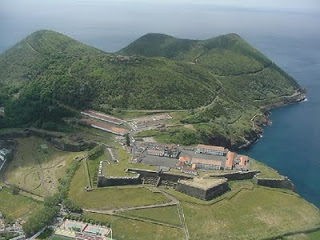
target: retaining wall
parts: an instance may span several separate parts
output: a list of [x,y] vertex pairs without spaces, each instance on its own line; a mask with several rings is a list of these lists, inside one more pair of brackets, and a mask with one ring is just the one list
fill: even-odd
[[213,174],[209,176],[212,177],[227,178],[229,180],[240,180],[251,179],[257,174],[261,172],[259,171],[247,171],[245,172],[237,172],[233,173],[217,174]]
[[295,191],[295,187],[291,180],[286,177],[278,179],[274,178],[260,178],[256,176],[253,177],[255,178],[253,178],[257,185],[269,187],[274,188],[281,188],[288,189],[294,191]]
[[139,173],[137,176],[129,177],[113,177],[115,176],[106,177],[102,175],[98,176],[97,186],[99,187],[114,186],[130,185],[134,185],[141,184],[142,183]]
[[193,197],[206,201],[219,196],[229,190],[228,183],[226,182],[212,188],[206,190],[187,185],[180,182],[179,181],[175,189],[175,190],[186,194]]

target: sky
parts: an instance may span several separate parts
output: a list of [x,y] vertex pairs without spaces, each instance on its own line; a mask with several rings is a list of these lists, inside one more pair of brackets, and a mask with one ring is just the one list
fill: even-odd
[[234,32],[239,34],[245,38],[249,39],[255,36],[271,36],[280,35],[292,38],[307,37],[320,37],[320,32],[314,30],[320,21],[320,2],[315,0],[270,0],[266,1],[252,0],[164,0],[158,1],[150,0],[26,0],[0,0],[0,53],[33,32],[42,29],[49,29],[57,31],[107,51],[116,51],[142,35],[151,32],[159,32],[182,38],[204,39],[227,33]]

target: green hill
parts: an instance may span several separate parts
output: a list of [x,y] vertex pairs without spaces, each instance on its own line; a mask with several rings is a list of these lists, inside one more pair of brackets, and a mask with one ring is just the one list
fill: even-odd
[[[0,122],[6,122],[12,125],[32,124],[37,121],[38,126],[46,122],[58,121],[68,113],[61,106],[69,106],[79,109],[90,107],[110,111],[114,109],[136,109],[188,110],[188,114],[182,114],[176,118],[182,124],[193,124],[195,131],[190,133],[195,140],[210,143],[218,143],[230,146],[246,143],[246,139],[251,139],[257,136],[259,129],[252,121],[252,117],[262,115],[261,108],[297,100],[302,90],[296,82],[262,54],[247,43],[236,34],[230,34],[206,40],[184,40],[161,34],[147,34],[115,54],[107,53],[86,45],[54,31],[42,30],[32,34],[11,48],[0,56],[0,103],[6,107],[6,121],[0,118]],[[178,128],[164,136],[170,140],[170,136],[187,130]],[[255,117],[253,121],[262,121],[260,117]]]

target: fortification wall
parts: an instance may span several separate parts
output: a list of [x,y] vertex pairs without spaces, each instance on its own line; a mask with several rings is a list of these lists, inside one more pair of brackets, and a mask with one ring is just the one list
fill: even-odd
[[213,174],[209,176],[212,177],[227,178],[229,180],[240,180],[251,179],[257,174],[261,172],[259,171],[248,171],[244,172],[237,172],[233,173],[217,174]]
[[194,187],[189,185],[178,182],[178,183],[175,189],[176,190],[180,192],[184,193],[190,196],[195,197],[202,200],[206,201],[219,196],[229,190],[228,183],[226,182],[223,183],[214,187],[210,188],[206,190],[199,188]]
[[281,188],[288,189],[294,191],[295,191],[295,187],[291,180],[286,177],[278,179],[274,178],[260,178],[256,176],[254,176],[254,180],[257,185],[269,187],[274,188]]
[[206,191],[202,189],[197,188],[187,185],[183,184],[178,182],[177,186],[176,186],[175,190],[183,193],[196,198],[203,200],[207,200],[206,195]]
[[142,183],[139,173],[138,175],[131,177],[113,177],[115,176],[106,177],[102,175],[98,176],[97,186],[99,187],[114,186],[133,185],[141,184]]
[[158,178],[160,177],[163,182],[174,182],[174,183],[178,182],[179,179],[184,180],[193,179],[193,177],[189,176],[182,175],[163,172],[154,171],[150,170],[138,169],[134,169],[131,168],[127,169],[127,172],[131,172],[135,173],[140,174],[141,178],[153,178],[157,181]]

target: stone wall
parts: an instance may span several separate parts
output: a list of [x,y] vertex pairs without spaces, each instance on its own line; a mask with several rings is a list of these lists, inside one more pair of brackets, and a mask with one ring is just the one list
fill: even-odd
[[159,176],[161,179],[161,183],[177,183],[180,179],[184,180],[193,179],[193,177],[179,174],[168,173],[159,171],[146,170],[142,169],[134,169],[130,168],[126,171],[129,172],[140,174],[141,178],[149,179],[152,178],[156,180],[154,181],[158,181]]
[[213,174],[209,176],[212,177],[227,178],[229,180],[240,180],[251,179],[257,174],[261,172],[259,171],[248,171],[244,172],[239,172],[231,173]]
[[281,188],[288,189],[294,191],[295,191],[295,187],[291,180],[286,177],[277,179],[275,178],[260,178],[256,176],[253,177],[255,178],[253,178],[257,185],[269,187],[274,188]]
[[100,175],[98,176],[97,185],[98,187],[115,186],[130,185],[134,185],[141,184],[142,182],[139,174],[135,175],[137,176],[129,177],[113,177],[115,176],[106,177],[102,175]]
[[206,190],[187,185],[180,182],[179,181],[176,187],[176,190],[180,192],[184,193],[190,196],[206,201],[219,196],[229,190],[228,183],[226,182],[223,183],[214,187],[210,188]]

